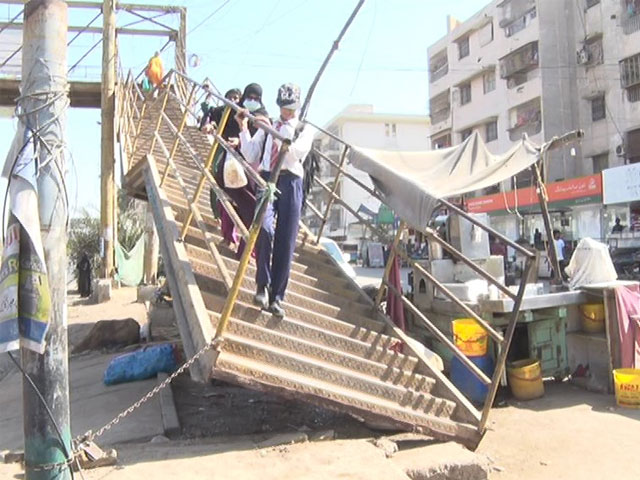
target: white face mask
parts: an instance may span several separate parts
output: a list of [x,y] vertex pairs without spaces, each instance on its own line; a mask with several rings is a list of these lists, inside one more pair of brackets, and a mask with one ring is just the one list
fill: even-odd
[[261,107],[261,103],[259,101],[251,99],[245,99],[243,103],[243,106],[249,110],[251,112],[253,112],[257,110]]

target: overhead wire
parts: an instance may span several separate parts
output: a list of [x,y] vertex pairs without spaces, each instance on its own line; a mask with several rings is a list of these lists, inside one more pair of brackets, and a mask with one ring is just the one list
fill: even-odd
[[191,34],[192,33],[203,25],[230,2],[230,0],[226,0],[210,14],[208,15],[199,23],[189,31],[188,30],[187,35]]

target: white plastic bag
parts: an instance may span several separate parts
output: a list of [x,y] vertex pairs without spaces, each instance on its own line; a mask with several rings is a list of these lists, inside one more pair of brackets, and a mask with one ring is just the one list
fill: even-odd
[[230,155],[227,155],[223,169],[223,175],[224,183],[226,188],[241,188],[247,185],[248,180],[243,168],[239,161]]

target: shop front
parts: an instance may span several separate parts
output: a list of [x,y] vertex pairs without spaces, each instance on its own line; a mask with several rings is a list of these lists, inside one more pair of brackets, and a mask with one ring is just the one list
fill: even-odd
[[[546,186],[552,228],[560,230],[567,242],[575,242],[582,238],[588,237],[602,240],[605,236],[603,229],[603,211],[602,204],[603,196],[602,175],[596,174],[548,184]],[[529,187],[521,189],[468,199],[467,204],[468,211],[474,213],[489,213],[492,227],[511,238],[534,246],[537,238],[542,241],[546,241],[546,234],[535,187]]]

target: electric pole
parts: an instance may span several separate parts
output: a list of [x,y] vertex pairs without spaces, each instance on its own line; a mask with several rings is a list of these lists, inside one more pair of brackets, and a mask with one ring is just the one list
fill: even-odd
[[[25,4],[24,19],[21,90],[20,107],[24,115],[20,120],[25,123],[29,133],[36,131],[37,157],[39,168],[37,172],[38,204],[42,241],[50,291],[51,309],[44,353],[40,354],[24,348],[21,349],[22,367],[43,397],[43,402],[37,395],[32,385],[25,380],[23,384],[23,400],[26,480],[68,480],[71,472],[65,462],[71,450],[68,373],[66,304],[66,277],[67,265],[66,244],[67,202],[64,188],[66,165],[63,146],[67,104],[67,3],[62,0],[32,0]],[[41,469],[43,465],[54,466],[49,469]],[[49,416],[46,405],[50,410],[53,421]]]
[[103,5],[102,79],[101,92],[101,237],[103,257],[103,278],[111,278],[114,267],[114,225],[115,185],[114,181],[115,159],[114,151],[115,131],[115,98],[116,56],[116,17],[114,0],[104,0]]

